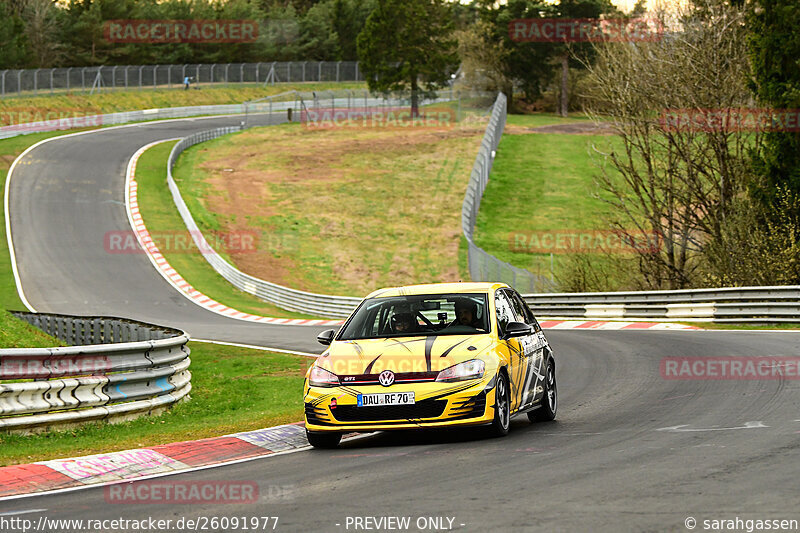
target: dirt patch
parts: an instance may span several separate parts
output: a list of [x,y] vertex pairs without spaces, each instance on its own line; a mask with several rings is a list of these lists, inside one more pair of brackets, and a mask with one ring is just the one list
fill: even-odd
[[579,123],[557,124],[534,127],[520,127],[518,126],[510,128],[509,133],[518,134],[534,133],[543,134],[561,134],[584,135],[615,135],[614,131],[608,124],[602,123],[587,122],[585,123]]
[[334,130],[313,130],[301,127],[256,129],[234,138],[234,144],[216,146],[202,158],[199,168],[203,170],[208,191],[203,200],[206,208],[217,216],[222,233],[258,230],[268,242],[273,233],[278,239],[255,251],[229,254],[238,268],[255,277],[311,291],[359,295],[380,285],[457,280],[461,202],[483,131],[481,123],[467,127],[429,129],[345,128]]

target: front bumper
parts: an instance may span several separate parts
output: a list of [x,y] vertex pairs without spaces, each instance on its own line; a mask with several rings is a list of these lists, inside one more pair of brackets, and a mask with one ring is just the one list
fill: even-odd
[[[495,378],[485,378],[449,383],[432,382],[396,384],[390,387],[383,387],[379,385],[359,386],[346,385],[332,388],[309,387],[306,381],[304,400],[306,429],[314,432],[337,431],[366,431],[487,424],[494,420]],[[363,394],[411,391],[415,392],[415,405],[362,407],[357,407],[357,394]],[[330,406],[335,399],[335,408]]]

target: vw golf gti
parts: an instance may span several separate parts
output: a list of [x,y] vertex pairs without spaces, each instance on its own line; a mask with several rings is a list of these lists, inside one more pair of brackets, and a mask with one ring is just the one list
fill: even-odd
[[328,448],[338,446],[343,433],[383,430],[470,425],[485,425],[498,437],[508,433],[511,416],[526,412],[531,421],[546,421],[555,419],[557,406],[556,366],[553,352],[539,324],[519,294],[504,283],[447,283],[381,289],[367,296],[338,331],[326,330],[318,336],[319,342],[328,346],[307,372],[304,387],[305,424],[309,442],[315,447]]

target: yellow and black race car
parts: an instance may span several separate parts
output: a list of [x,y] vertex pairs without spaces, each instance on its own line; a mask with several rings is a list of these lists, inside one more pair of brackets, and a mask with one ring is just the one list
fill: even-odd
[[557,405],[556,368],[553,353],[538,323],[517,291],[502,283],[450,283],[411,286],[378,290],[369,295],[350,316],[339,331],[327,330],[318,335],[319,342],[329,347],[308,370],[304,386],[305,423],[309,442],[316,447],[336,447],[344,432],[351,432],[463,425],[488,425],[496,435],[506,435],[512,415],[526,412],[531,421],[555,419]]

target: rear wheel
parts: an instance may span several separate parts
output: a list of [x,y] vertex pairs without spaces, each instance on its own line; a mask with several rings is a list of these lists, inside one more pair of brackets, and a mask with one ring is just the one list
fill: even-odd
[[306,429],[306,435],[309,442],[313,447],[327,449],[336,448],[339,444],[342,437],[341,433],[329,432],[311,432]]
[[495,412],[493,421],[491,425],[491,433],[496,436],[504,436],[508,434],[510,425],[510,403],[508,381],[505,375],[502,372],[497,374],[497,380],[495,392]]
[[556,418],[557,404],[557,387],[555,375],[555,366],[550,359],[547,364],[544,385],[544,392],[540,407],[533,411],[528,412],[528,417],[531,422],[546,421],[551,421]]

